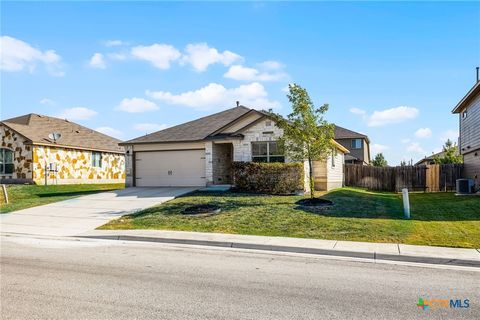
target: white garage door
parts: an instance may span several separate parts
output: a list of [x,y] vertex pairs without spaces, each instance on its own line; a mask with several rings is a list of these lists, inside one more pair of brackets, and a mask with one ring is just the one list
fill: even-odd
[[140,152],[135,152],[136,166],[135,170],[136,186],[205,186],[206,182],[205,175],[205,151],[203,150],[186,150],[164,151]]

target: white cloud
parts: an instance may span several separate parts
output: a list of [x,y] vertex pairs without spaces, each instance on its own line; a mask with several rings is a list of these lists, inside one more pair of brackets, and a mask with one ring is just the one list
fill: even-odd
[[116,129],[106,126],[102,127],[99,127],[95,129],[95,130],[104,134],[110,136],[117,138],[121,138],[123,135],[124,134],[120,131]]
[[271,61],[265,61],[261,63],[258,64],[259,67],[266,70],[276,70],[283,69],[285,66],[281,63],[277,61],[269,60]]
[[136,130],[141,131],[147,133],[159,131],[167,128],[169,126],[165,124],[147,123],[137,123],[139,124],[135,124],[133,128]]
[[127,54],[123,53],[118,53],[118,52],[116,53],[108,53],[107,56],[109,59],[122,61],[127,59]]
[[370,147],[372,154],[375,154],[383,152],[388,149],[389,149],[389,147],[385,145],[377,144],[371,144]]
[[41,99],[40,102],[39,100],[40,104],[51,106],[55,105],[55,102],[53,100],[46,98]]
[[227,50],[220,52],[215,48],[209,47],[207,43],[200,43],[196,44],[187,44],[185,51],[186,52],[182,58],[182,63],[189,64],[197,71],[202,72],[206,70],[211,64],[220,63],[226,66],[228,66],[238,61],[242,61],[244,59],[239,55]]
[[110,47],[126,45],[127,43],[124,42],[120,40],[108,40],[104,42],[104,44],[106,47]]
[[400,106],[393,108],[387,109],[380,111],[374,111],[372,115],[368,118],[368,126],[372,127],[383,126],[390,124],[398,123],[413,119],[417,117],[419,113],[419,110],[415,108],[406,106]]
[[285,93],[289,93],[290,92],[289,87],[289,85],[288,85],[284,87],[280,90]]
[[442,143],[446,142],[449,139],[453,142],[457,143],[458,141],[459,134],[458,130],[454,130],[450,129],[445,131],[440,135],[440,139]]
[[408,138],[404,138],[406,139],[402,139],[401,142],[401,143],[406,144],[410,142],[412,140]]
[[181,53],[174,47],[170,45],[164,44],[154,44],[149,46],[136,46],[131,49],[131,53],[134,57],[138,59],[147,61],[157,68],[162,69],[169,69],[172,62],[177,60],[181,57]]
[[366,111],[362,109],[354,107],[355,108],[350,108],[349,111],[354,114],[361,115],[365,115],[366,113]]
[[425,154],[425,150],[416,142],[412,142],[412,143],[408,145],[406,149],[407,149],[408,152],[411,152],[419,154]]
[[431,137],[432,133],[431,129],[427,128],[420,128],[415,132],[415,136],[418,138],[427,138]]
[[100,53],[95,53],[91,58],[90,57],[89,64],[92,68],[105,69],[106,67],[106,63],[104,57],[104,55]]
[[73,107],[75,108],[64,109],[57,117],[69,120],[87,120],[91,118],[97,114],[97,112],[91,109],[90,109],[83,107]]
[[257,82],[248,84],[233,88],[225,88],[222,84],[211,83],[206,86],[199,89],[178,94],[174,94],[170,92],[160,91],[153,92],[148,90],[146,94],[151,97],[170,104],[181,105],[200,110],[208,110],[217,109],[225,107],[234,106],[236,101],[240,101],[241,104],[255,108],[259,108],[263,109],[279,107],[279,102],[268,100],[268,94],[263,85]]
[[142,98],[138,98],[134,97],[135,98],[124,98],[120,103],[115,109],[118,110],[130,113],[139,113],[144,112],[153,111],[158,109],[158,107],[155,103],[148,100]]
[[61,69],[61,57],[52,50],[42,51],[33,47],[29,44],[25,42],[9,36],[2,36],[0,39],[0,69],[3,70],[13,72],[21,71],[27,69],[31,74],[34,70],[39,62],[44,65],[49,73],[54,76],[63,76],[64,73]]
[[261,72],[254,68],[245,67],[240,65],[232,65],[229,69],[224,75],[224,77],[236,80],[245,81],[278,81],[284,79],[287,75],[283,72],[276,72],[272,73],[266,72]]

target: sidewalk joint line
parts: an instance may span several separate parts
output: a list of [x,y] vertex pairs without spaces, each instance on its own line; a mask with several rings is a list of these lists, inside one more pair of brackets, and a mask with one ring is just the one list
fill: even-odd
[[397,248],[399,255],[401,254],[399,245],[397,242]]

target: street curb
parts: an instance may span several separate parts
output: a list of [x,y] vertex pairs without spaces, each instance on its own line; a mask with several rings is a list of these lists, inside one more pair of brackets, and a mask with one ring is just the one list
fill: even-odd
[[480,268],[480,260],[471,260],[431,257],[386,254],[376,253],[337,250],[302,247],[295,247],[233,242],[184,239],[137,236],[118,235],[100,235],[98,236],[76,236],[79,238],[84,238],[110,240],[132,241],[151,242],[192,245],[222,247],[227,248],[246,249],[268,251],[322,255],[357,258],[377,260],[432,264],[454,266],[473,267]]

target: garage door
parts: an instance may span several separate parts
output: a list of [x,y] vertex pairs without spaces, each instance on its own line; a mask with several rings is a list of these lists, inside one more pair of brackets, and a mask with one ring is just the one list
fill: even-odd
[[136,166],[135,170],[136,184],[138,186],[205,186],[206,182],[205,177],[205,151],[203,150],[181,150],[169,151],[135,152],[135,160]]

